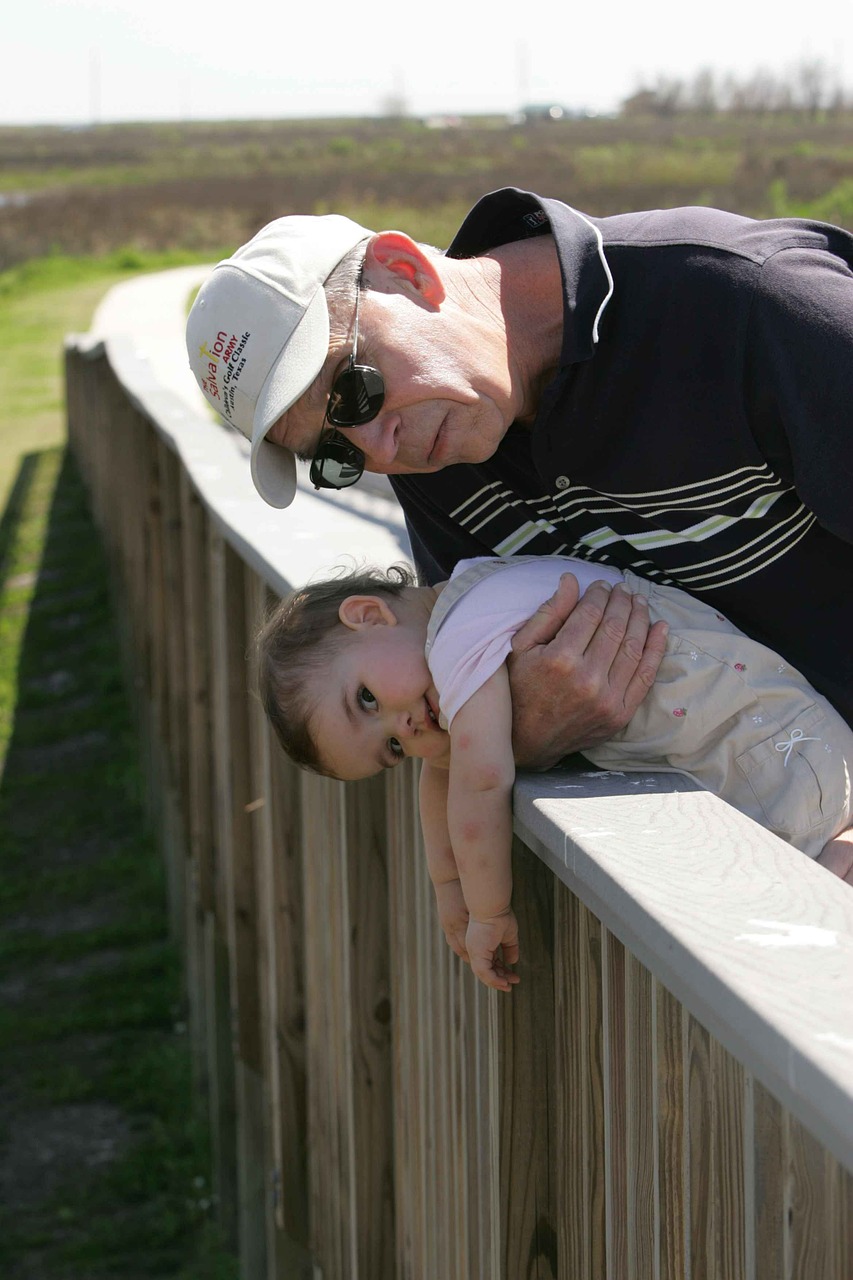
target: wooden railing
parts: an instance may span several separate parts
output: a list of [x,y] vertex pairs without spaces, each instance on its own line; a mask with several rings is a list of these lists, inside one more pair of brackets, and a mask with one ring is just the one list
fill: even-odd
[[336,783],[294,771],[272,740],[252,690],[251,640],[269,600],[347,554],[388,563],[406,552],[398,510],[380,494],[299,495],[291,511],[273,514],[252,493],[243,443],[162,388],[132,341],[119,336],[104,343],[68,340],[69,435],[109,554],[150,779],[150,807],[169,867],[172,919],[184,951],[196,1080],[213,1128],[219,1216],[238,1247],[242,1280],[321,1276],[329,1280],[742,1280],[851,1280],[853,1261],[853,892],[685,778],[576,771],[522,776],[515,795],[514,899],[523,941],[522,984],[509,998],[485,991],[448,950],[436,924],[419,836],[414,767],[359,786]]

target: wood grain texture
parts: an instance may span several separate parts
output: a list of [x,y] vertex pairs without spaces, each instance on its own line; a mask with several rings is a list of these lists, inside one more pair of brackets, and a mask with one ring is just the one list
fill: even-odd
[[[307,1245],[307,1151],[304,1046],[304,997],[301,862],[293,824],[299,820],[299,789],[294,767],[288,762],[273,736],[258,698],[249,697],[251,788],[253,796],[250,806],[258,911],[258,965],[263,1081],[265,1095],[264,1138],[266,1173],[265,1191],[269,1276],[277,1277],[292,1254],[292,1244]],[[267,588],[248,567],[245,571],[246,615],[250,689],[257,688],[257,655],[254,639],[267,611]]]
[[305,774],[301,776],[304,850],[303,859],[305,921],[306,1039],[310,1249],[328,1280],[345,1280],[355,1275],[352,1191],[351,1096],[349,1088],[348,1015],[345,997],[349,956],[346,892],[343,784]]
[[357,1276],[378,1280],[394,1280],[393,1127],[391,1013],[390,992],[388,874],[385,838],[385,778],[381,776],[346,788],[346,816],[347,872],[349,973],[349,1007],[353,1141]]
[[658,1264],[660,1280],[680,1280],[685,1275],[686,1255],[687,1166],[685,1158],[687,1089],[685,1067],[685,1031],[683,1009],[665,987],[655,984],[655,1003],[657,1131],[658,1235]]
[[522,981],[509,995],[498,993],[501,1022],[501,1125],[500,1129],[501,1189],[501,1222],[504,1233],[504,1276],[524,1276],[532,1280],[551,1280],[558,1275],[554,1130],[549,1118],[554,1114],[554,998],[553,879],[523,845],[513,842],[513,903],[519,925],[521,960],[518,968]]
[[790,1273],[793,1280],[809,1280],[813,1277],[830,1276],[831,1259],[828,1243],[827,1225],[832,1216],[833,1200],[832,1176],[825,1151],[799,1124],[789,1118],[789,1132],[788,1136],[791,1180],[790,1237]]
[[655,1117],[656,1113],[653,1062],[653,1008],[651,975],[630,953],[626,958],[626,1093],[628,1276],[633,1280],[643,1280],[654,1273],[657,1252],[655,1184]]
[[599,923],[564,886],[557,884],[555,899],[555,1093],[557,1120],[557,1182],[559,1274],[588,1276],[592,1280],[604,1280],[606,1273],[603,1047],[601,984],[602,980],[601,932]]
[[518,779],[514,809],[516,830],[553,870],[725,1047],[845,1165],[853,1169],[853,1008],[849,976],[853,968],[853,895],[840,893],[837,881],[820,867],[709,793],[682,789],[690,781],[673,775],[634,776],[633,794],[627,776],[583,775],[578,782],[558,775]]
[[744,1069],[713,1038],[710,1045],[712,1086],[715,1094],[713,1136],[715,1152],[713,1192],[716,1204],[715,1223],[716,1243],[714,1257],[717,1274],[722,1280],[744,1280],[746,1272],[746,1237],[744,1171]]
[[627,1157],[628,1135],[627,1125],[626,1028],[626,954],[624,946],[606,929],[603,933],[604,1063],[604,1120],[606,1183],[607,1191],[605,1209],[606,1251],[608,1277],[628,1276],[628,1168]]
[[755,1280],[787,1280],[789,1272],[785,1242],[789,1230],[790,1188],[786,1115],[776,1099],[757,1083],[753,1087],[754,1183],[753,1187]]
[[258,1118],[261,1071],[261,1046],[258,974],[258,939],[254,861],[249,816],[245,809],[251,800],[250,757],[245,658],[246,623],[242,564],[216,533],[210,533],[209,553],[213,688],[214,771],[217,808],[217,921],[226,942],[230,973],[230,997],[235,1063],[238,1224],[239,1261],[246,1274],[264,1275],[266,1267],[266,1221],[264,1187],[264,1137]]
[[688,1020],[687,1043],[689,1146],[688,1156],[690,1201],[689,1214],[690,1239],[689,1250],[691,1280],[719,1280],[716,1266],[717,1226],[715,1115],[716,1094],[713,1087],[711,1056],[711,1038],[706,1030],[692,1018]]

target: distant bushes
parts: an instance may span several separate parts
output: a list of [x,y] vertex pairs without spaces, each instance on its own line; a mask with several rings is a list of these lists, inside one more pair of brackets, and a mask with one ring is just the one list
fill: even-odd
[[286,213],[341,210],[371,226],[401,226],[437,246],[445,245],[466,209],[483,193],[507,183],[559,196],[593,215],[683,204],[711,204],[758,216],[800,211],[853,227],[850,186],[853,181],[853,115],[826,114],[820,120],[777,114],[704,118],[694,111],[670,116],[659,114],[510,125],[504,120],[466,121],[458,128],[432,129],[416,121],[254,122],[108,126],[70,131],[55,129],[0,129],[0,271],[50,253],[104,255],[122,247],[148,254],[172,250],[213,255],[248,238],[261,224]]

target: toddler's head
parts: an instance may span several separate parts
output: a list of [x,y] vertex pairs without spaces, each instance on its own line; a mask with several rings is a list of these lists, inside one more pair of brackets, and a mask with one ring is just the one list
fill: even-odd
[[282,747],[295,763],[315,772],[346,779],[366,777],[394,764],[406,754],[422,754],[421,743],[428,739],[428,750],[438,749],[437,700],[422,651],[429,608],[418,603],[413,572],[398,564],[387,570],[360,569],[310,584],[294,592],[275,607],[258,636],[259,688],[263,705]]

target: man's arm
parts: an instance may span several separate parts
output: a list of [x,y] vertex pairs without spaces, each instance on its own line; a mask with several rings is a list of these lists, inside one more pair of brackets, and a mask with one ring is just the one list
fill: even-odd
[[465,942],[473,971],[485,984],[507,992],[519,978],[507,968],[518,961],[518,929],[510,904],[512,892],[511,859],[512,822],[511,799],[515,771],[511,742],[512,709],[507,668],[501,666],[456,714],[451,726],[451,757],[447,814],[450,837],[470,918]]
[[846,232],[825,229],[837,252],[791,247],[776,253],[762,267],[751,311],[744,363],[745,403],[751,429],[763,453],[776,472],[793,483],[797,493],[825,529],[848,543],[853,542],[853,504],[849,501],[853,474],[853,438],[849,427],[853,397],[853,246]]
[[508,662],[513,704],[513,744],[516,763],[527,768],[549,768],[565,755],[607,740],[627,725],[653,684],[666,647],[667,624],[659,622],[650,628],[646,597],[602,582],[593,584],[578,603],[578,584],[571,573],[563,576],[557,591],[515,635]]

